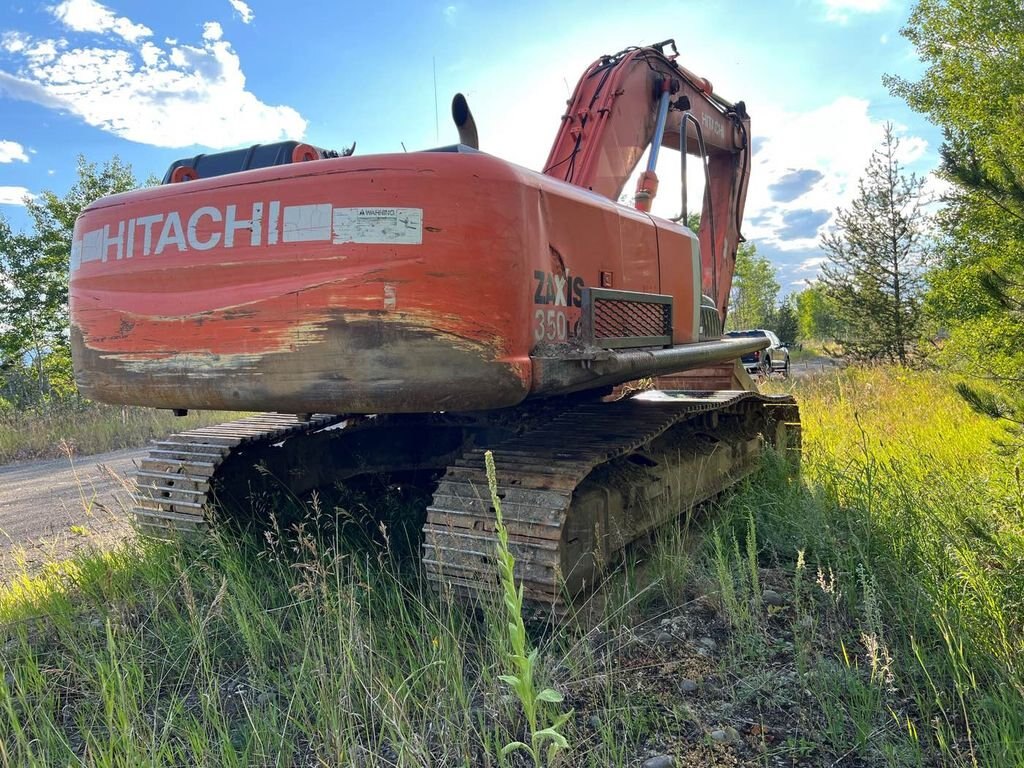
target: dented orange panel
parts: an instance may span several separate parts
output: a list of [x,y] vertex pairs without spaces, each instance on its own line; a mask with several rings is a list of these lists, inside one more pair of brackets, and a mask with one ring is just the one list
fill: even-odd
[[425,152],[335,159],[262,169],[142,190],[106,198],[90,206],[77,221],[73,245],[70,296],[75,371],[82,393],[97,400],[172,408],[216,408],[294,412],[388,412],[484,409],[514,405],[531,394],[531,353],[541,344],[569,342],[578,330],[580,290],[599,283],[601,271],[613,272],[616,289],[674,293],[681,318],[693,313],[694,293],[674,268],[659,262],[663,238],[681,238],[682,228],[664,222],[658,232],[650,216],[621,207],[594,194],[481,153]]

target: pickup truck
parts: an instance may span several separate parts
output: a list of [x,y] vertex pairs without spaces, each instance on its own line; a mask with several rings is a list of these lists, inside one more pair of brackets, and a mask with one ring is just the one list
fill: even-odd
[[743,330],[729,331],[724,335],[734,338],[750,338],[760,336],[767,337],[771,344],[768,348],[743,356],[740,360],[747,372],[752,374],[769,375],[774,372],[782,373],[783,377],[788,377],[790,372],[790,357],[788,349],[772,331],[761,329]]

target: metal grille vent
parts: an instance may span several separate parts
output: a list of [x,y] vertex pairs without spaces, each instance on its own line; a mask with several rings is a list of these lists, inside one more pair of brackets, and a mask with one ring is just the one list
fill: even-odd
[[584,316],[587,322],[589,341],[596,345],[609,348],[621,348],[670,345],[672,338],[672,300],[670,296],[601,289],[584,289]]
[[702,305],[700,309],[700,319],[701,323],[700,332],[700,340],[710,340],[722,338],[722,328],[721,317],[715,306]]

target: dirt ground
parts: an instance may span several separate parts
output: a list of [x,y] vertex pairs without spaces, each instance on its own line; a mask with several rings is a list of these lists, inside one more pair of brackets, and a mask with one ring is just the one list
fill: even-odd
[[822,356],[814,356],[801,360],[791,362],[791,375],[798,378],[806,378],[831,372],[838,370],[842,367],[842,363],[838,359]]
[[146,454],[146,449],[130,449],[90,456],[18,463],[0,467],[0,583],[5,583],[24,570],[35,571],[44,562],[64,559],[83,547],[105,547],[132,533],[129,523],[130,497],[127,485],[139,459]]

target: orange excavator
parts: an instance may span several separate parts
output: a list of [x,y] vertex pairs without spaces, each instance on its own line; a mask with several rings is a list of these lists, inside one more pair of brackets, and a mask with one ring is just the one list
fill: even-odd
[[[528,170],[478,150],[476,122],[461,94],[452,103],[460,144],[429,151],[363,156],[289,142],[190,158],[173,163],[162,185],[103,198],[85,209],[75,225],[70,280],[71,335],[76,379],[83,395],[103,402],[173,409],[219,409],[266,412],[224,424],[186,431],[155,443],[138,472],[137,518],[142,529],[160,536],[211,525],[211,511],[229,483],[268,473],[297,493],[380,474],[421,483],[429,494],[421,555],[429,578],[473,595],[493,587],[494,516],[484,472],[484,450],[492,450],[517,573],[531,601],[558,604],[591,590],[628,544],[753,471],[765,445],[799,449],[799,415],[792,397],[760,395],[736,361],[766,341],[722,339],[750,166],[750,122],[744,105],[719,98],[709,82],[679,65],[672,40],[600,57],[582,74],[542,172]],[[658,183],[655,165],[661,147],[681,149],[682,212],[670,221],[650,214]],[[700,161],[706,180],[698,235],[686,226],[686,156]],[[648,149],[632,207],[617,202]],[[654,378],[654,390],[620,384]]]

